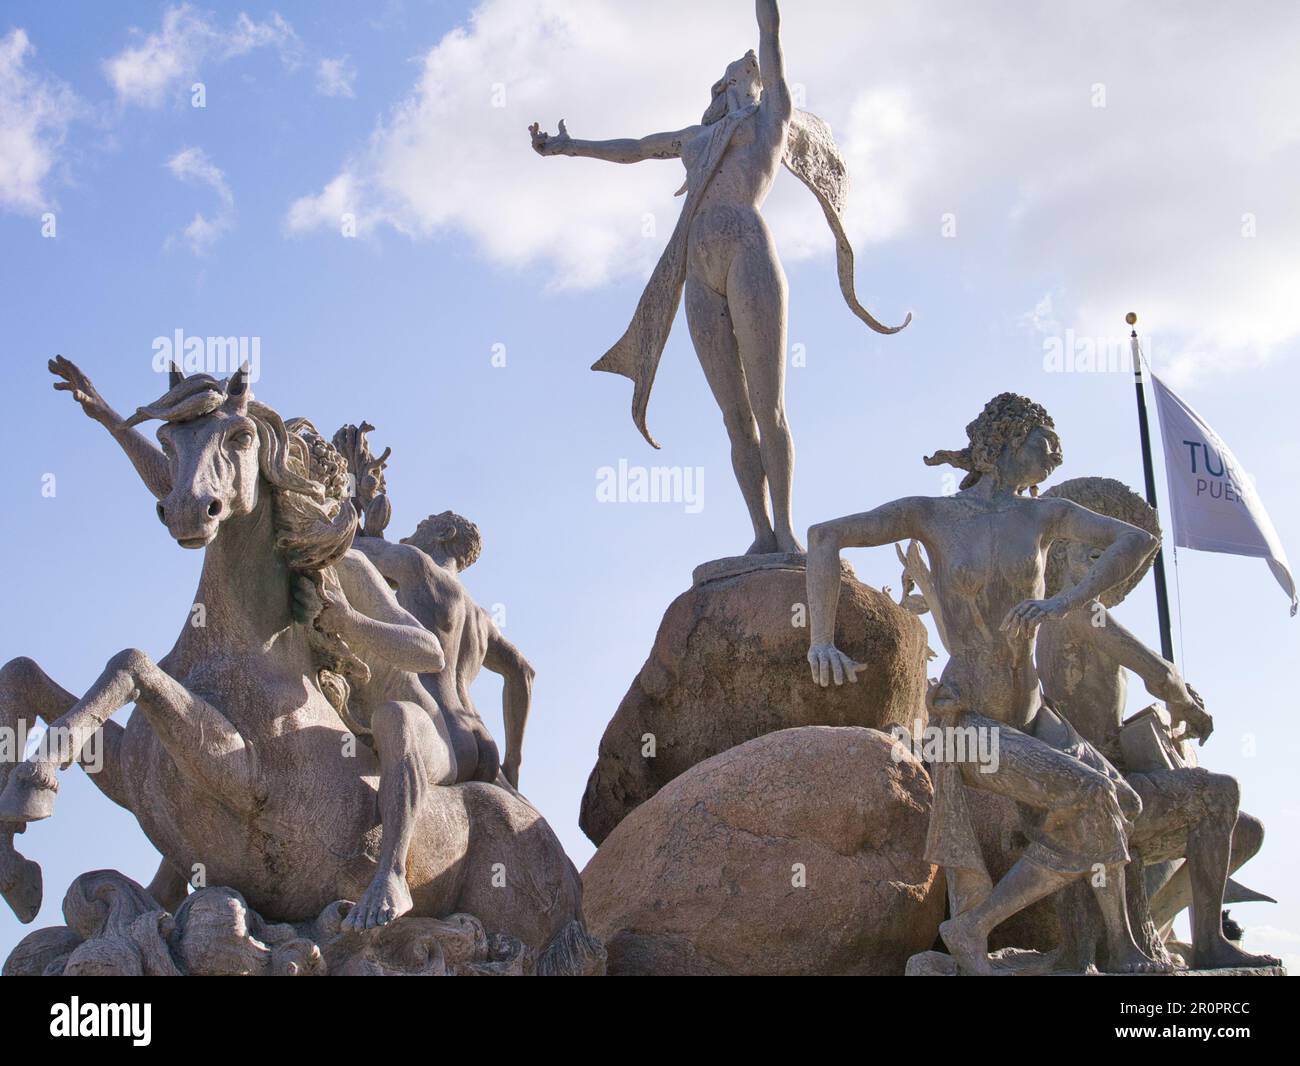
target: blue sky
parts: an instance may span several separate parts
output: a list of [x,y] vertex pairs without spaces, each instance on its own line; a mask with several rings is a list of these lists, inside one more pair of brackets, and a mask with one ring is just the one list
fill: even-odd
[[[151,362],[156,336],[259,337],[259,399],[328,428],[369,418],[392,457],[393,536],[449,506],[480,523],[485,551],[465,581],[480,602],[504,608],[505,631],[538,668],[522,782],[581,867],[593,849],[576,827],[577,808],[602,730],[647,654],[660,618],[699,562],[744,550],[750,539],[720,419],[679,321],[650,404],[650,425],[665,448],[653,454],[630,424],[628,383],[586,369],[622,331],[675,218],[679,165],[536,158],[525,127],[565,117],[575,137],[637,135],[696,122],[722,66],[757,42],[749,3],[626,5],[603,0],[490,0],[483,4],[207,6],[7,3],[0,24],[0,416],[12,480],[0,538],[10,563],[0,621],[0,657],[29,654],[67,688],[80,692],[124,646],[162,655],[185,619],[201,560],[170,542],[143,487],[108,437],[51,387],[44,362],[57,352],[76,360],[124,413],[163,391]],[[793,177],[781,175],[767,210],[791,279],[790,340],[807,363],[789,369],[787,405],[798,451],[794,501],[797,526],[944,486],[920,456],[964,443],[963,428],[992,394],[1012,388],[1043,402],[1056,418],[1067,457],[1059,479],[1097,473],[1141,485],[1131,379],[1125,372],[1047,372],[1044,351],[1054,342],[1122,342],[1124,312],[1138,310],[1153,362],[1226,439],[1252,475],[1293,560],[1300,559],[1294,400],[1300,389],[1300,213],[1293,190],[1300,150],[1295,7],[1255,4],[1246,18],[1215,5],[1062,4],[1033,14],[1012,3],[860,4],[828,0],[786,6],[786,66],[806,106],[831,121],[855,175],[849,215],[864,302],[885,321],[913,309],[916,322],[896,338],[871,335],[841,303],[825,223]],[[1296,698],[1286,672],[1300,647],[1284,598],[1261,561],[1181,551],[1175,637],[1186,673],[1217,718],[1203,763],[1239,775],[1246,808],[1264,818],[1270,838],[1242,878],[1283,903],[1239,908],[1253,948],[1300,956],[1300,898],[1287,890],[1296,872]],[[47,925],[76,873],[111,866],[147,882],[157,859],[132,819],[69,773],[55,819],[32,827],[18,845],[45,865]],[[619,462],[703,468],[704,506],[599,503],[596,471]],[[1141,636],[1157,641],[1149,580],[1116,614]],[[898,589],[893,551],[853,553],[860,578]],[[485,676],[475,698],[500,737],[499,686]],[[27,930],[0,913],[0,955]]]

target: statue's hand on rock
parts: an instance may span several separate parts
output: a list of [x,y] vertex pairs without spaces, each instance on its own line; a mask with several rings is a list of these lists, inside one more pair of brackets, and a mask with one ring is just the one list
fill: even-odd
[[118,416],[99,394],[86,374],[75,364],[58,354],[54,359],[49,360],[48,368],[51,373],[64,380],[54,383],[54,390],[71,392],[73,399],[80,405],[87,416],[104,425],[111,427],[120,421]]
[[865,665],[855,662],[831,643],[816,643],[811,646],[807,657],[811,667],[813,681],[824,687],[828,687],[832,679],[837,686],[842,685],[846,677],[850,683],[857,683],[857,672],[866,669]]
[[559,122],[557,134],[553,136],[540,129],[540,125],[535,122],[529,128],[533,148],[539,155],[546,156],[561,154],[568,145],[571,139],[568,134],[565,122],[562,118]]
[[1198,739],[1202,745],[1211,734],[1214,727],[1212,716],[1206,711],[1202,697],[1189,685],[1183,684],[1179,691],[1174,692],[1165,701],[1173,726],[1185,725],[1185,736]]

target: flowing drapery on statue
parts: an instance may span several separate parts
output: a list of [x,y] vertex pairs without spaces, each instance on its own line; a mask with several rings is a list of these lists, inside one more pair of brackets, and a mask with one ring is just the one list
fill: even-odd
[[[687,273],[687,239],[696,210],[737,128],[757,112],[757,104],[734,111],[712,126],[708,148],[688,171],[687,180],[678,194],[686,193],[686,200],[671,237],[641,297],[631,323],[621,338],[590,369],[624,375],[634,382],[632,413],[636,426],[653,447],[660,447],[647,428],[647,409],[654,378],[680,302]],[[849,185],[846,165],[826,122],[806,111],[794,111],[782,160],[785,166],[807,186],[819,202],[835,239],[840,288],[850,309],[876,333],[895,334],[912,321],[910,312],[899,326],[884,326],[858,301],[854,281],[854,251],[845,230],[843,216]]]

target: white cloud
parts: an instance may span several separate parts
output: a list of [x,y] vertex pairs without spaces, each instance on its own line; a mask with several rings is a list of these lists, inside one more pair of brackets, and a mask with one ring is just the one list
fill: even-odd
[[[1289,4],[1258,5],[1247,22],[1222,5],[1154,7],[1131,0],[1033,7],[1010,2],[988,6],[877,5],[866,13],[858,0],[786,6],[783,28],[788,75],[811,109],[831,121],[852,168],[849,229],[858,243],[895,241],[912,249],[939,248],[941,215],[955,214],[958,237],[944,245],[974,270],[1011,269],[1024,281],[1057,289],[1052,316],[1081,334],[1108,335],[1129,308],[1168,342],[1176,375],[1260,360],[1300,333],[1300,213],[1292,192],[1300,148],[1300,72]],[[490,259],[507,266],[542,264],[560,285],[593,285],[650,269],[679,210],[680,165],[654,162],[631,167],[531,154],[524,127],[535,118],[551,129],[562,115],[576,138],[632,136],[694,123],[723,64],[757,42],[751,7],[678,0],[635,6],[607,0],[483,0],[468,23],[431,47],[415,84],[319,193],[297,200],[286,219],[291,232],[336,224],[341,197],[360,220],[419,238],[454,229],[470,235]],[[764,212],[787,259],[830,252],[830,240],[813,201],[794,179],[781,177]],[[862,288],[869,294],[872,270],[888,269],[888,253],[863,257]]]
[[46,187],[69,123],[79,111],[79,103],[70,89],[62,83],[30,71],[27,61],[35,51],[23,29],[14,29],[0,40],[0,209],[26,213],[39,211],[51,206],[50,195]]
[[354,86],[356,77],[356,71],[348,56],[338,58],[323,58],[319,60],[316,75],[316,88],[318,93],[330,97],[355,98]]
[[279,14],[273,13],[265,22],[256,22],[242,12],[229,29],[222,29],[206,14],[186,3],[165,9],[160,29],[149,34],[133,31],[140,39],[138,43],[127,47],[103,63],[105,74],[121,103],[149,107],[160,106],[179,85],[185,88],[197,80],[204,62],[221,63],[260,48],[273,47],[277,49],[285,66],[294,70],[301,61],[301,47],[293,29]]
[[[166,166],[172,175],[183,182],[205,186],[213,191],[219,200],[218,213],[211,219],[199,211],[182,232],[182,237],[195,254],[204,254],[234,223],[234,198],[222,171],[216,167],[201,148],[190,147],[182,150],[168,160]],[[175,243],[175,238],[168,238],[168,245]]]

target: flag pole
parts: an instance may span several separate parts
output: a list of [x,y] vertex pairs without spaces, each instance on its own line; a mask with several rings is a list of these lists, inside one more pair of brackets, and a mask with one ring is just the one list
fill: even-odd
[[[1133,363],[1139,430],[1145,481],[1145,493],[1148,504],[1159,514],[1151,449],[1151,443],[1146,404],[1141,349],[1135,326],[1137,321],[1137,313],[1129,312],[1126,316],[1126,322],[1132,327],[1130,341]],[[1172,663],[1174,659],[1169,602],[1162,546],[1156,553],[1153,564],[1162,655],[1165,660]]]

